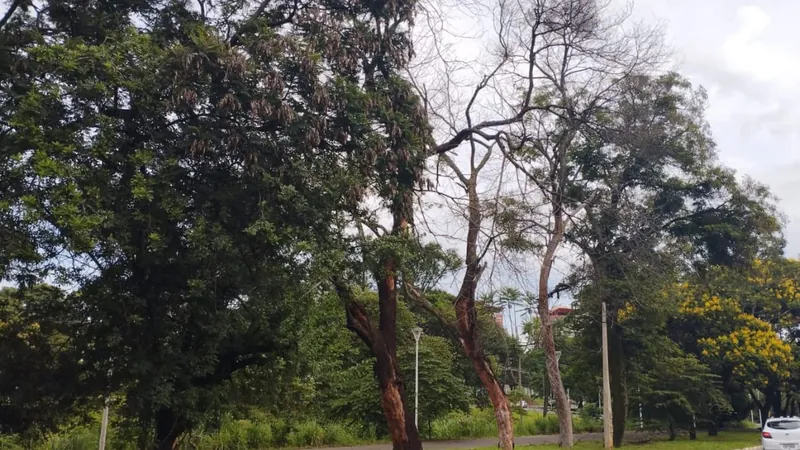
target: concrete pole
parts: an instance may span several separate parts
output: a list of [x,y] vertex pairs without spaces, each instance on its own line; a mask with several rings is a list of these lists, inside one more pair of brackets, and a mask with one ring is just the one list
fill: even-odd
[[109,401],[107,397],[105,400],[105,404],[102,415],[101,428],[99,444],[99,450],[104,450],[106,441],[107,431],[109,412]]
[[609,449],[613,449],[613,442],[612,438],[613,432],[611,402],[608,345],[607,320],[606,303],[602,302],[602,347],[603,369],[603,409],[604,431],[604,448]]

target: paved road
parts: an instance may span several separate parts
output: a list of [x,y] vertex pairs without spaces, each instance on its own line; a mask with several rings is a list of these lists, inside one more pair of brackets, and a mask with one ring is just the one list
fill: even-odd
[[[498,443],[497,438],[488,438],[486,439],[448,441],[432,441],[424,442],[423,448],[427,450],[438,450],[471,449],[486,447],[496,447]],[[554,443],[559,443],[559,435],[546,435],[542,436],[536,436],[516,437],[515,444],[519,446]],[[391,443],[351,447],[340,447],[330,448],[326,450],[392,450]],[[643,432],[626,432],[626,441],[633,442],[647,440],[653,437],[653,433]],[[585,433],[574,435],[575,442],[591,440],[602,440],[602,433]]]

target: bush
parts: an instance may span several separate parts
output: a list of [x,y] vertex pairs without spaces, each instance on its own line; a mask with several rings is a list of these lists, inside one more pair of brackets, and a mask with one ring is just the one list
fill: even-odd
[[246,431],[247,441],[247,445],[249,449],[262,449],[271,447],[273,443],[273,436],[270,424],[257,422],[250,424]]
[[84,428],[79,428],[62,435],[54,435],[47,439],[39,448],[39,450],[93,450],[98,447],[99,437],[99,430],[92,430]]
[[323,445],[325,436],[325,431],[316,421],[309,421],[297,425],[296,429],[288,434],[287,439],[287,444],[291,447],[317,447]]
[[489,437],[497,433],[496,423],[493,414],[489,416],[483,411],[477,410],[468,414],[460,412],[454,412],[449,414],[443,418],[435,420],[431,425],[433,438],[439,440],[455,440],[460,439]]
[[359,441],[350,431],[343,426],[338,424],[331,424],[324,427],[324,444],[332,446],[334,445],[339,446],[351,446],[357,444]]
[[13,436],[0,436],[0,449],[7,450],[24,450],[24,448],[17,437]]

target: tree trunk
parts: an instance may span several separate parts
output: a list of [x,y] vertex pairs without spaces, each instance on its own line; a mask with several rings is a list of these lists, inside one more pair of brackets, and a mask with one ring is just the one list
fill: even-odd
[[676,439],[677,435],[676,429],[675,428],[674,423],[671,418],[668,423],[668,431],[669,439],[670,441],[674,441]]
[[573,448],[573,436],[571,415],[571,411],[564,386],[562,381],[557,359],[552,327],[548,312],[547,317],[547,325],[542,327],[542,334],[545,348],[547,373],[554,399],[559,422],[559,427],[561,446],[567,448]]
[[413,412],[406,406],[404,388],[404,384],[399,376],[399,372],[396,367],[385,366],[386,358],[385,356],[377,359],[383,362],[376,362],[376,372],[378,376],[381,395],[381,403],[386,419],[394,450],[421,450],[422,446],[414,422]]
[[473,171],[466,183],[469,203],[468,210],[468,228],[466,246],[466,270],[454,305],[456,316],[456,327],[465,353],[472,363],[478,376],[487,392],[494,408],[498,431],[499,448],[503,450],[510,450],[514,448],[513,420],[509,403],[502,386],[493,372],[479,344],[478,337],[478,319],[475,302],[477,287],[482,271],[477,245],[482,218],[480,207],[480,201],[477,190],[477,171]]
[[615,447],[621,446],[623,441],[628,414],[628,396],[625,363],[625,359],[621,331],[615,326],[611,328],[609,335],[609,362],[610,382],[612,401],[613,442]]
[[514,447],[513,420],[509,403],[501,385],[483,353],[476,338],[477,318],[474,300],[460,294],[455,303],[457,318],[457,327],[462,345],[477,374],[488,394],[494,409],[498,430],[499,448],[503,450],[512,450]]
[[759,407],[759,410],[761,414],[761,419],[760,428],[763,428],[764,424],[769,416],[770,408],[769,404],[765,403]]
[[156,424],[155,436],[156,438],[155,449],[160,450],[176,450],[178,439],[185,430],[173,410],[169,408],[162,408],[157,411],[155,416]]
[[548,291],[549,279],[555,258],[556,251],[563,239],[565,231],[565,225],[563,219],[562,205],[559,198],[552,201],[554,222],[553,231],[547,243],[540,270],[538,291],[537,308],[541,324],[541,337],[546,360],[547,375],[556,405],[559,423],[561,447],[573,448],[573,435],[570,405],[563,384],[557,359],[549,305],[549,295]]
[[[765,391],[766,397],[766,402],[770,407],[772,414],[776,417],[783,415],[782,409],[781,394],[777,388],[771,387]],[[765,420],[768,417],[764,417]]]
[[549,390],[547,381],[548,379],[548,375],[546,371],[543,374],[543,390],[544,388],[543,395],[543,417],[547,417],[549,406]]
[[364,306],[358,302],[349,287],[342,280],[333,279],[338,294],[345,304],[348,328],[355,332],[370,349],[375,359],[374,367],[380,390],[381,404],[386,419],[394,450],[421,450],[422,448],[413,413],[407,406],[404,383],[400,372],[396,354],[396,303],[397,299],[395,281],[391,262],[387,262],[384,267],[384,273],[378,284],[380,315],[380,328],[375,328]]
[[718,427],[716,420],[716,419],[709,421],[708,436],[712,436],[713,437],[718,436],[719,432]]

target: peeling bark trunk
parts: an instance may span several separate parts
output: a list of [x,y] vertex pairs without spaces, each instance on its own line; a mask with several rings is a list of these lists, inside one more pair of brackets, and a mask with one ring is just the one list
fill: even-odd
[[548,286],[557,248],[562,242],[565,232],[561,198],[555,198],[552,202],[554,222],[553,230],[547,244],[540,271],[538,294],[538,312],[541,324],[542,342],[546,359],[547,374],[555,402],[559,422],[561,447],[573,448],[573,435],[570,405],[564,388],[556,355],[556,351],[550,314]]
[[616,327],[612,327],[609,334],[610,379],[612,402],[613,441],[614,446],[618,447],[622,445],[628,416],[628,407],[627,376],[621,331]]
[[459,295],[456,300],[455,305],[457,320],[455,327],[448,321],[412,286],[408,286],[409,296],[420,306],[435,316],[443,327],[451,331],[458,344],[464,349],[466,355],[487,392],[494,410],[498,429],[499,447],[504,450],[510,450],[514,448],[513,431],[513,421],[510,406],[505,393],[499,380],[492,370],[480,346],[477,331],[477,320],[475,300]]
[[557,359],[551,320],[549,316],[549,308],[546,314],[542,314],[540,310],[540,317],[544,316],[546,319],[542,321],[542,336],[546,358],[547,375],[549,380],[554,399],[559,422],[559,429],[561,446],[567,448],[573,448],[573,435],[571,415],[571,411],[565,390],[563,384]]
[[477,374],[488,394],[494,409],[498,429],[499,447],[503,450],[510,450],[514,449],[513,421],[509,403],[500,383],[489,365],[488,361],[482,351],[476,338],[476,328],[477,320],[474,300],[459,296],[455,304],[457,316],[457,326],[463,347]]
[[[392,272],[386,272],[379,284],[380,318],[380,328],[374,327],[364,306],[357,301],[347,285],[338,280],[334,280],[337,293],[345,304],[348,328],[355,332],[370,349],[375,359],[374,368],[380,390],[381,404],[386,419],[394,450],[421,450],[422,446],[412,412],[407,406],[404,383],[399,368],[396,352],[396,306],[397,297],[395,279]],[[391,262],[385,264],[384,269],[393,269]]]
[[472,174],[467,185],[469,202],[468,215],[469,220],[467,238],[466,258],[467,268],[455,303],[456,321],[456,326],[461,343],[477,374],[489,396],[494,409],[498,429],[499,447],[503,450],[510,450],[514,449],[513,422],[510,406],[506,395],[503,391],[502,386],[493,372],[479,344],[477,328],[478,321],[475,302],[477,287],[481,274],[480,258],[478,254],[477,241],[482,220],[478,195],[476,173]]

